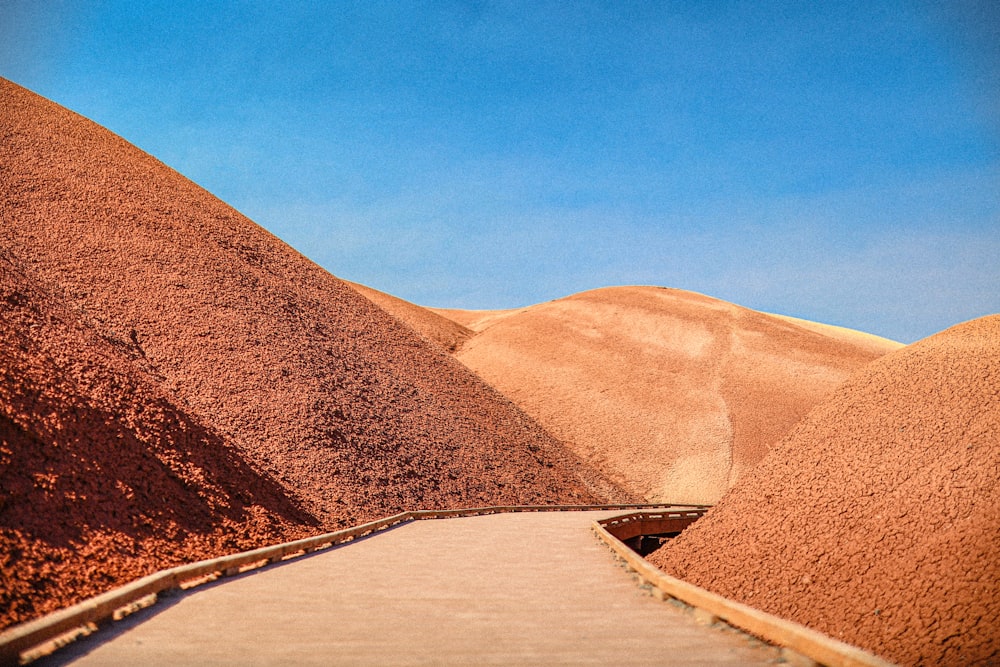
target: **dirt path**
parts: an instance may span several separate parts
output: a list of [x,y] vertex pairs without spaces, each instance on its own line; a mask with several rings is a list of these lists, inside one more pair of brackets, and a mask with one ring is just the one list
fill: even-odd
[[615,512],[576,512],[570,513],[508,514],[459,519],[418,521],[328,552],[199,589],[182,597],[164,601],[132,621],[124,621],[114,637],[82,641],[62,655],[59,661],[82,665],[113,664],[394,664],[491,664],[654,665],[658,664],[739,665],[773,664],[778,652],[737,634],[697,625],[687,614],[644,593],[589,531],[592,520]]

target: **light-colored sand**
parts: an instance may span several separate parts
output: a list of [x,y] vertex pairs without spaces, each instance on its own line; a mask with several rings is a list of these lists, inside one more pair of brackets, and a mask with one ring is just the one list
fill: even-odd
[[765,313],[821,334],[852,343],[862,348],[867,347],[875,354],[880,355],[885,354],[887,343],[894,343],[894,342],[877,335],[840,326],[827,324],[779,314]]
[[521,309],[500,312],[436,310],[478,332],[457,351],[456,357],[520,406],[578,454],[645,499],[712,504],[814,405],[828,396],[852,372],[901,344],[850,330],[764,314],[695,293],[654,287],[617,287],[591,291]]
[[448,309],[430,308],[429,310],[466,327],[473,332],[480,332],[504,318],[523,312],[527,308],[521,308],[501,310],[470,310]]

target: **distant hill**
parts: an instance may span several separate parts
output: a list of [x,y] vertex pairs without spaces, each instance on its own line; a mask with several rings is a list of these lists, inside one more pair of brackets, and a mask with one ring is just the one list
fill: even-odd
[[475,332],[455,353],[458,359],[507,396],[585,460],[604,471],[624,487],[648,499],[675,502],[712,503],[765,455],[770,447],[853,372],[901,345],[869,334],[757,312],[699,294],[656,287],[615,287],[595,290],[520,309],[499,312],[436,310]]
[[[103,589],[142,573],[150,561],[137,557],[144,544],[203,544],[207,553],[310,530],[331,529],[405,509],[528,503],[573,503],[628,497],[574,457],[536,423],[445,352],[201,188],[107,130],[8,81],[0,80],[0,257],[5,267],[5,318],[19,308],[18,320],[4,320],[5,387],[0,397],[0,427],[5,432],[0,471],[0,532],[4,537],[4,591],[12,591],[4,622],[22,620],[40,599],[68,602],[93,589],[81,583],[96,571]],[[148,464],[151,476],[181,479],[180,487],[150,482],[154,500],[182,509],[155,514],[141,497],[129,495]],[[32,508],[50,486],[74,528],[42,530],[39,513],[57,501],[50,499]],[[57,555],[66,549],[90,554],[86,569]],[[153,525],[133,535],[130,516],[147,516]],[[40,578],[25,563],[43,561],[50,575]],[[246,534],[222,545],[208,535]],[[178,557],[193,557],[198,549],[178,546]],[[105,535],[102,542],[82,543],[91,534]]]
[[885,356],[856,374],[811,413],[705,517],[649,559],[670,573],[758,608],[795,620],[906,665],[985,665],[1000,662],[1000,394],[1000,314],[964,323]]
[[470,329],[455,321],[426,308],[411,303],[399,298],[357,283],[347,282],[350,286],[371,301],[414,329],[418,333],[451,352],[457,351],[474,332]]

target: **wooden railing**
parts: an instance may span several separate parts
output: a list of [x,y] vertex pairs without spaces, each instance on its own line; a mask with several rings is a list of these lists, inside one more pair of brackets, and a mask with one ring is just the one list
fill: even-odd
[[157,596],[193,587],[221,576],[229,576],[362,538],[414,520],[462,517],[514,512],[621,510],[647,510],[595,521],[592,529],[625,565],[651,586],[659,597],[677,599],[693,607],[696,619],[706,622],[721,620],[788,650],[790,659],[804,659],[832,667],[891,667],[891,663],[869,653],[802,626],[730,600],[662,573],[624,544],[624,540],[643,535],[654,535],[678,532],[698,519],[707,511],[708,506],[647,504],[629,505],[607,504],[602,505],[544,506],[498,506],[468,509],[415,511],[402,513],[351,528],[163,570],[44,617],[13,627],[0,634],[0,666],[17,665],[35,649],[82,628],[100,626],[154,602]]
[[645,535],[657,535],[681,532],[685,528],[701,517],[708,511],[709,507],[697,506],[686,507],[680,506],[674,506],[668,510],[655,512],[649,511],[632,513],[599,521],[601,526],[619,540],[623,542],[632,538]]
[[708,625],[721,620],[783,649],[789,662],[800,664],[816,664],[831,667],[892,667],[892,663],[852,645],[837,640],[799,624],[778,617],[734,601],[665,574],[653,566],[625,544],[624,540],[640,535],[676,532],[697,519],[705,509],[678,512],[642,512],[595,521],[592,529],[611,549],[619,560],[642,581],[648,584],[660,599],[674,598],[692,607],[696,620]]
[[153,603],[156,596],[192,587],[221,576],[228,576],[317,551],[357,539],[415,520],[460,517],[516,512],[626,510],[672,507],[704,511],[702,506],[667,506],[659,504],[527,506],[502,506],[449,510],[428,510],[405,512],[351,528],[275,545],[162,570],[59,611],[0,632],[0,666],[19,665],[25,652],[82,628],[98,626],[125,616],[137,607]]

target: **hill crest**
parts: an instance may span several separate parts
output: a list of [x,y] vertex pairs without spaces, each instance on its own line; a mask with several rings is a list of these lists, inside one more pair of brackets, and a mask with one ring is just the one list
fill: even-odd
[[[697,293],[653,286],[623,286],[592,290],[524,308],[496,311],[432,310],[474,332],[454,353],[457,358],[511,399],[582,458],[612,477],[618,484],[647,499],[674,502],[713,503],[814,405],[856,370],[901,344],[861,332],[762,313]],[[404,320],[410,312],[392,311]]]

